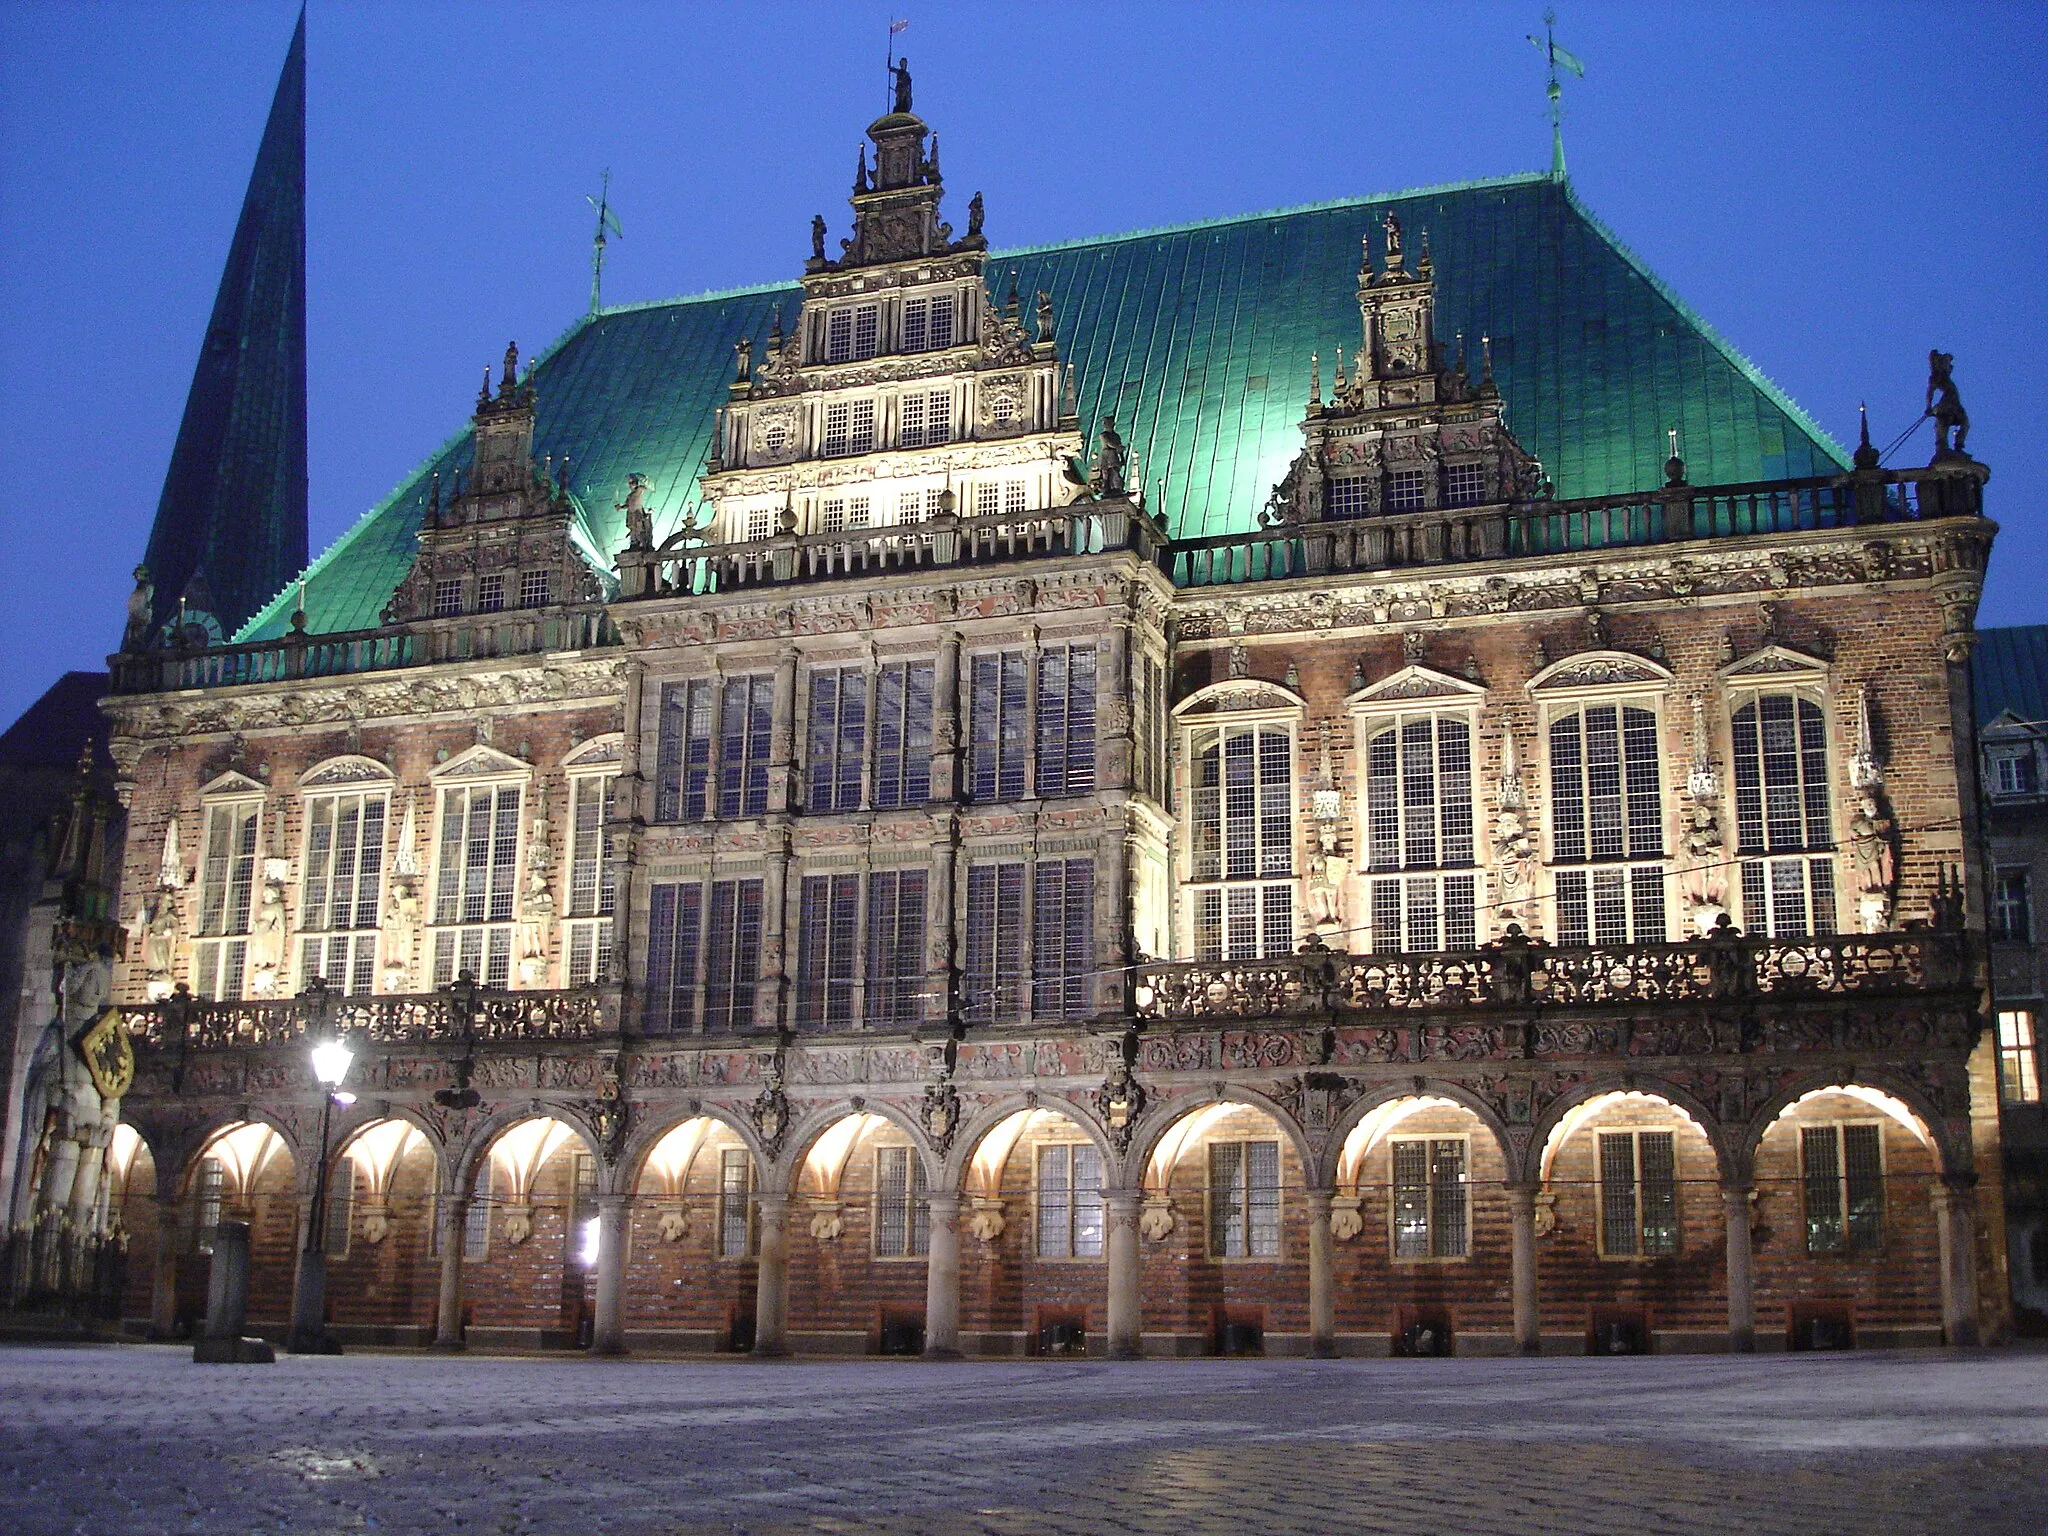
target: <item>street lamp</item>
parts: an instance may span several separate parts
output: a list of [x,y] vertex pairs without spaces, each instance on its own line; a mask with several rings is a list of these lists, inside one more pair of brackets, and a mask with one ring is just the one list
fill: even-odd
[[286,1349],[294,1353],[339,1353],[338,1345],[327,1335],[325,1324],[326,1224],[329,1166],[328,1142],[332,1106],[353,1104],[354,1095],[340,1091],[354,1058],[353,1049],[337,1036],[314,1046],[310,1053],[313,1074],[321,1086],[321,1110],[313,1201],[299,1260],[292,1323]]

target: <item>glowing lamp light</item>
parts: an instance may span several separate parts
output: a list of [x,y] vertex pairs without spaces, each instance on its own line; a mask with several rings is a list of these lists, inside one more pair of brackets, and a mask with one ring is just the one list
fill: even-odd
[[331,1096],[334,1103],[346,1107],[356,1102],[357,1096],[351,1092],[341,1091],[334,1091]]
[[344,1043],[337,1039],[314,1047],[310,1054],[316,1079],[331,1088],[343,1082],[353,1061],[353,1051]]

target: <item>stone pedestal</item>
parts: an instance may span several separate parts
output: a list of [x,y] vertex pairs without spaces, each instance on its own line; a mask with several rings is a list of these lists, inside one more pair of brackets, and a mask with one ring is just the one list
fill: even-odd
[[248,1303],[250,1256],[250,1230],[247,1222],[223,1221],[215,1228],[209,1283],[208,1310],[205,1331],[193,1350],[196,1363],[275,1363],[273,1348],[264,1340],[243,1337]]

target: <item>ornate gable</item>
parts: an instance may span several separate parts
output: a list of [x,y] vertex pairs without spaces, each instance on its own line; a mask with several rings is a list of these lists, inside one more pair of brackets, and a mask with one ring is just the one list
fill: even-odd
[[1194,692],[1173,708],[1175,718],[1186,719],[1220,715],[1282,712],[1305,713],[1308,705],[1302,696],[1281,684],[1253,678],[1233,678],[1212,683]]
[[314,766],[299,778],[300,788],[308,790],[350,786],[372,782],[390,783],[395,777],[391,769],[375,759],[360,755],[343,755],[328,759]]
[[1647,657],[1615,650],[1598,650],[1573,654],[1545,667],[1529,680],[1528,691],[1537,695],[1611,687],[1665,686],[1674,680],[1674,675],[1668,667]]
[[611,734],[588,741],[571,752],[564,762],[565,768],[582,769],[617,765],[623,758],[623,735]]
[[531,764],[485,744],[478,744],[433,769],[429,776],[437,781],[510,775],[531,775],[534,770]]
[[1724,682],[1788,682],[1793,681],[1824,682],[1831,667],[1825,659],[1773,642],[1720,669],[1716,676]]
[[201,790],[201,796],[209,798],[248,796],[260,796],[267,792],[265,786],[258,781],[238,771],[231,770],[221,774],[204,785]]
[[1346,699],[1346,707],[1353,713],[1365,712],[1383,705],[1404,704],[1414,701],[1436,701],[1477,705],[1484,701],[1487,691],[1484,685],[1413,663],[1383,679],[1353,693]]

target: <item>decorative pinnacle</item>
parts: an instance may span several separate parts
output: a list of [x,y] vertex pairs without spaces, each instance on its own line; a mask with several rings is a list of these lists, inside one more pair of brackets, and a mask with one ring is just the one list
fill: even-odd
[[518,353],[516,342],[510,342],[504,355],[503,375],[500,387],[500,395],[509,396],[516,388]]
[[1878,468],[1880,456],[1871,441],[1868,424],[1867,406],[1859,401],[1859,443],[1853,455],[1853,463],[1858,470],[1868,470]]

